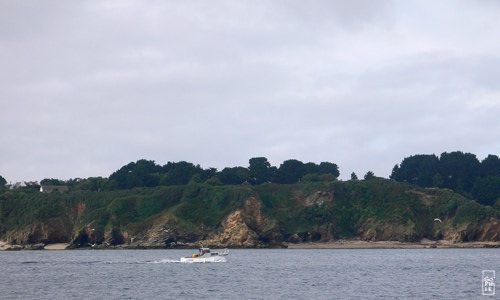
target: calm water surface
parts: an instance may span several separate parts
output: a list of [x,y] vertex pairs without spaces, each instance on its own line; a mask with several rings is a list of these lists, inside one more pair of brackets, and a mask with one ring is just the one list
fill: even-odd
[[[319,250],[277,249],[273,250],[232,250],[225,263],[187,264],[179,263],[179,257],[190,255],[195,250],[174,250],[38,251],[0,252],[0,299],[195,299],[199,298],[212,299],[395,299],[415,298],[420,299],[500,299],[500,249],[325,249]],[[496,295],[492,297],[481,296],[481,270],[496,270]]]

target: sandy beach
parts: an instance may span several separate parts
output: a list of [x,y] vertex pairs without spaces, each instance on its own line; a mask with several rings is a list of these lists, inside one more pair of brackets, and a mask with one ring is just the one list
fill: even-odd
[[[66,249],[69,245],[70,244],[64,243],[56,243],[54,244],[49,244],[45,245],[44,250],[62,250]],[[12,246],[13,245],[11,245],[4,241],[0,241],[0,251],[6,250]]]
[[48,244],[43,248],[46,250],[64,250],[70,245],[66,243],[57,243],[55,244]]
[[0,251],[3,250],[4,250],[10,246],[11,245],[9,245],[5,242],[4,241],[0,241]]

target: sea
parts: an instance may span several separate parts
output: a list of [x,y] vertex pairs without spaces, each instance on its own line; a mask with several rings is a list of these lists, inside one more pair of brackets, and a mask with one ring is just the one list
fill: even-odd
[[[196,249],[172,250],[104,250],[0,251],[0,299],[500,299],[500,249],[483,249],[233,249],[226,258],[226,262],[214,263],[180,263],[180,257],[194,254]],[[488,294],[492,293],[491,284],[498,289],[490,296],[483,296],[484,274],[490,274]],[[496,277],[491,281],[492,271],[496,271]]]

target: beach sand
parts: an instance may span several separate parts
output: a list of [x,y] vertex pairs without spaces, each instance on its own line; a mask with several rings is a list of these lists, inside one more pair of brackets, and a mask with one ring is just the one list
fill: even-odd
[[0,251],[3,250],[4,250],[7,248],[11,246],[9,245],[5,242],[4,241],[0,241]]
[[69,245],[70,244],[64,243],[56,243],[54,244],[48,244],[43,248],[46,250],[62,250],[66,249]]
[[[64,243],[56,243],[54,244],[48,244],[43,248],[46,250],[62,250],[66,249],[69,245],[70,244]],[[5,250],[11,247],[11,245],[4,241],[0,241],[0,251]]]

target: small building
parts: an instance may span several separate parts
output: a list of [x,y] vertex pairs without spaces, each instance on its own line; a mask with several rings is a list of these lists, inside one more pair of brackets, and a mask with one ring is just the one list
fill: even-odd
[[68,186],[64,185],[41,185],[40,188],[40,192],[47,193],[57,192],[61,193],[65,192],[69,190]]
[[20,182],[16,182],[15,184],[9,184],[5,186],[12,190],[22,188],[27,186],[26,182],[24,181]]

